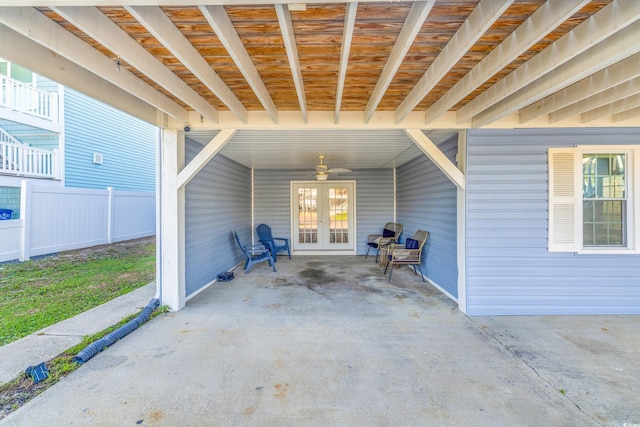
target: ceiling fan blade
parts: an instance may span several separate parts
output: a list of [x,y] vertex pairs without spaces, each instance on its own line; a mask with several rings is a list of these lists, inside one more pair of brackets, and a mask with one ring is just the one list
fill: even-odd
[[349,173],[353,171],[351,169],[341,168],[332,168],[325,171],[328,173]]

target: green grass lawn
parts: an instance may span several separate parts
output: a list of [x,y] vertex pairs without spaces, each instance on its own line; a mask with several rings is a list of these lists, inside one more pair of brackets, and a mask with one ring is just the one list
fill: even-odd
[[46,327],[97,306],[155,280],[155,238],[146,238],[132,241],[67,252],[36,260],[19,263],[0,264],[0,346],[19,339]]

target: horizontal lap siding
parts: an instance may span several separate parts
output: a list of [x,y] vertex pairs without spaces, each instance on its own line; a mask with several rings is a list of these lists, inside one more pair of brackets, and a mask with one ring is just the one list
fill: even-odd
[[353,175],[357,182],[357,202],[356,206],[357,212],[357,253],[362,255],[366,253],[368,247],[366,244],[369,234],[373,234],[382,233],[383,226],[388,222],[393,222],[394,218],[394,205],[393,169],[382,169],[380,170],[369,170],[355,171],[347,176]]
[[[385,223],[393,221],[393,169],[377,169],[375,170],[357,170],[347,174],[343,174],[338,178],[329,178],[335,180],[356,181],[356,204],[357,254],[364,254],[367,250],[366,242],[368,234],[381,233]],[[290,185],[291,181],[309,181],[315,179],[306,172],[262,170],[255,170],[254,177],[255,226],[261,223],[265,223],[271,226],[274,236],[285,237],[290,237],[291,231],[291,216]]]
[[637,144],[640,139],[640,129],[601,129],[480,130],[470,130],[468,136],[466,261],[468,315],[522,314],[613,314],[640,313],[640,255],[580,255],[572,253],[549,253],[547,249],[548,186],[547,151],[548,147],[572,147],[576,145]]
[[[186,185],[185,248],[186,276],[186,293],[188,297],[216,278],[218,274],[230,269],[243,260],[243,255],[233,239],[232,231],[237,230],[244,244],[249,241],[251,225],[251,185],[251,178],[249,169],[218,154]],[[193,142],[186,141],[186,161],[189,162],[203,147]]]
[[[429,238],[423,250],[422,268],[424,275],[457,299],[457,200],[457,188],[426,156],[421,156],[397,169],[397,221],[403,224],[403,241],[417,230],[422,229],[429,232]],[[438,148],[454,163],[457,150],[457,136],[441,143]]]
[[[70,187],[93,188],[101,189],[112,187],[119,190],[140,191],[155,191],[155,173],[157,129],[151,125],[70,89],[65,89],[64,115],[65,125],[65,185]],[[93,153],[103,154],[103,164],[93,164]]]

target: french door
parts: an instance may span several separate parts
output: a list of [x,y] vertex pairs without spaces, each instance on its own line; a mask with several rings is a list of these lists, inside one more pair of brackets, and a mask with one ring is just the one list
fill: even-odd
[[346,253],[355,253],[355,232],[354,228],[355,208],[355,183],[351,181],[328,181],[320,182],[314,181],[312,182],[292,182],[292,193],[291,197],[293,233],[292,245],[294,250],[299,251],[321,252],[336,251]]

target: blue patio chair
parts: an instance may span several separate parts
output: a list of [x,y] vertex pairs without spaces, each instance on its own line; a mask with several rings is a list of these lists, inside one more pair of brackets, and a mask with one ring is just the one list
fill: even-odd
[[259,238],[259,241],[265,245],[270,249],[274,262],[276,261],[276,257],[278,252],[285,251],[287,252],[289,259],[291,259],[291,255],[288,238],[273,237],[271,229],[268,225],[264,224],[259,224],[256,230]]
[[236,241],[238,245],[246,256],[245,268],[245,272],[249,272],[253,265],[264,261],[268,261],[269,265],[272,267],[274,272],[276,271],[275,265],[275,261],[273,261],[271,254],[269,250],[266,246],[262,244],[258,245],[247,245],[243,246],[236,231],[233,231]]

